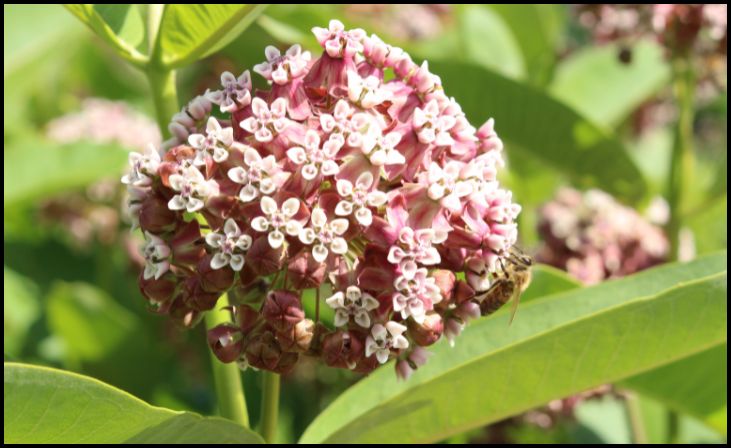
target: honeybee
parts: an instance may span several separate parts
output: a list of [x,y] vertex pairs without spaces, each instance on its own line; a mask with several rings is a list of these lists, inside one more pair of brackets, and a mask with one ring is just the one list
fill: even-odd
[[511,324],[516,314],[521,293],[529,286],[531,278],[531,268],[533,261],[531,257],[524,253],[519,249],[513,247],[505,258],[500,260],[501,269],[497,274],[491,285],[486,291],[477,294],[476,299],[480,303],[481,313],[484,317],[495,312],[512,299],[511,315],[509,323]]

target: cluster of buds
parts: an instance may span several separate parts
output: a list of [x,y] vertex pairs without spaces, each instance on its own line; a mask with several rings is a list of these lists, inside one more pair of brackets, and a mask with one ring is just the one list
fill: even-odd
[[545,242],[536,258],[540,261],[565,270],[585,284],[595,284],[605,279],[625,276],[664,262],[668,256],[669,244],[661,228],[651,223],[631,208],[621,205],[606,193],[596,190],[591,190],[583,193],[569,188],[559,190],[556,198],[540,209],[539,232]]
[[[347,30],[335,19],[325,28],[312,29],[324,52],[317,60],[296,45],[283,52],[274,47],[266,47],[266,61],[253,68],[271,87],[266,90],[252,90],[251,73],[221,75],[222,88],[196,98],[174,117],[170,127],[173,136],[162,153],[153,148],[130,157],[131,172],[122,179],[130,189],[130,209],[148,241],[143,251],[148,264],[139,279],[141,291],[155,309],[190,327],[228,291],[235,320],[209,331],[209,344],[220,360],[281,373],[291,370],[301,355],[317,357],[330,366],[366,373],[394,358],[398,376],[405,377],[427,360],[426,348],[444,335],[454,338],[469,319],[479,315],[478,292],[487,287],[518,236],[515,219],[521,209],[495,179],[502,162],[502,144],[490,120],[477,130],[469,123],[456,100],[445,95],[439,77],[430,72],[427,63],[415,64],[407,53],[357,29]],[[302,297],[310,297],[335,311],[332,326],[320,321],[319,315],[305,316]],[[225,118],[209,115],[215,106]]]
[[580,24],[591,31],[594,39],[599,43],[616,42],[630,44],[639,38],[650,36],[656,38],[668,51],[670,55],[686,54],[690,51],[707,54],[712,53],[727,55],[727,5],[721,4],[656,4],[634,5],[599,4],[586,4],[577,6],[577,13]]

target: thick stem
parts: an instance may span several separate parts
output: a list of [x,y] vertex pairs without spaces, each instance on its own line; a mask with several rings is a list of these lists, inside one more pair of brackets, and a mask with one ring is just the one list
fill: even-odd
[[[225,364],[220,362],[211,351],[211,361],[219,414],[224,417],[249,428],[249,420],[241,378],[241,373],[237,365],[233,363]],[[218,301],[216,307],[205,315],[206,328],[210,329],[222,323],[232,322],[231,312],[224,308],[229,305],[228,297],[225,293]]]
[[635,393],[629,392],[624,392],[624,400],[628,416],[632,437],[632,442],[636,444],[644,444],[648,443],[647,435],[638,399]]
[[280,391],[280,375],[272,372],[263,371],[263,394],[261,408],[261,419],[260,432],[266,443],[274,443],[276,434]]
[[173,115],[179,111],[176,83],[176,72],[173,70],[169,70],[151,65],[146,71],[150,86],[155,108],[157,122],[164,139],[170,138],[170,133],[167,127]]
[[693,142],[694,100],[695,80],[692,66],[687,56],[677,56],[673,62],[674,78],[674,91],[679,113],[678,121],[676,126],[667,189],[667,195],[670,211],[670,218],[666,228],[671,247],[671,260],[678,260],[680,247],[679,235],[682,228],[682,219],[683,213],[686,208],[688,186],[692,186],[692,178],[694,166]]

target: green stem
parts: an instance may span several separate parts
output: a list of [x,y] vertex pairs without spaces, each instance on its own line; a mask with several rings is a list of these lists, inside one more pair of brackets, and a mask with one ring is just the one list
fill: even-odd
[[679,421],[680,417],[678,412],[674,410],[670,409],[667,412],[667,424],[666,443],[671,444],[675,444],[679,443],[680,429],[679,425]]
[[693,142],[694,100],[695,80],[692,66],[687,56],[677,56],[673,62],[674,84],[674,92],[679,111],[678,121],[676,126],[667,189],[667,195],[670,211],[670,218],[666,228],[671,247],[671,260],[677,260],[679,253],[679,235],[682,228],[682,215],[687,206],[687,189],[692,186],[692,180],[694,165]]
[[280,375],[272,372],[263,371],[263,395],[261,407],[261,419],[260,432],[266,443],[274,443],[276,434],[278,413],[280,389]]
[[[244,426],[249,428],[249,420],[245,400],[244,391],[241,380],[241,372],[235,363],[224,364],[219,361],[211,351],[211,361],[219,412],[222,417],[229,419]],[[218,301],[216,307],[205,315],[206,328],[210,329],[222,323],[228,323],[232,321],[231,312],[223,308],[229,305],[228,297],[225,293]]]
[[636,444],[644,444],[648,443],[647,435],[637,395],[631,392],[624,392],[624,398],[625,406],[627,411],[632,437],[632,442]]
[[173,115],[179,111],[178,100],[175,79],[176,81],[176,74],[175,70],[169,70],[151,65],[146,72],[150,85],[156,113],[157,122],[164,139],[170,138],[170,133],[167,127]]

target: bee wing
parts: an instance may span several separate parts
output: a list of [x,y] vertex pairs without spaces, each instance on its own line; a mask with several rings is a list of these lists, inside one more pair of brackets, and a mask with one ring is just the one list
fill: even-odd
[[511,305],[511,315],[509,321],[509,325],[511,325],[515,317],[518,307],[520,299],[521,293],[521,288],[517,287],[516,287],[511,297],[512,304]]

